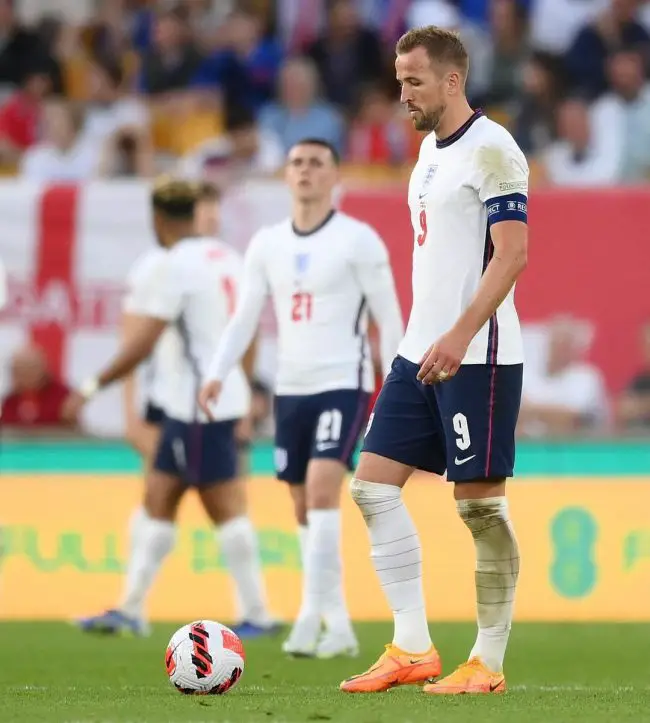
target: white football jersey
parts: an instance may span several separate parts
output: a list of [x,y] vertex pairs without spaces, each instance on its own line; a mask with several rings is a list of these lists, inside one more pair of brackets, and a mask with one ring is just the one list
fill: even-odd
[[306,234],[296,231],[290,219],[260,230],[251,241],[246,254],[244,284],[237,312],[216,355],[210,371],[210,378],[221,379],[246,347],[257,323],[267,295],[272,297],[278,328],[278,356],[276,393],[283,395],[304,395],[339,389],[361,389],[373,391],[374,377],[367,335],[369,310],[379,327],[384,368],[389,367],[403,333],[403,326],[386,247],[371,226],[334,210],[318,228]]
[[[165,380],[169,375],[171,369],[165,369],[164,364],[174,358],[173,347],[180,344],[180,339],[174,327],[168,327],[163,333],[150,357],[145,363],[145,396],[148,401],[158,407],[163,407],[166,384]],[[134,313],[133,309],[141,307],[143,303],[142,296],[148,294],[151,286],[150,280],[156,273],[156,268],[166,254],[166,250],[161,247],[153,247],[139,257],[131,268],[127,278],[127,288],[123,303],[123,312],[128,313]]]
[[[207,238],[189,238],[181,241],[164,253],[154,266],[154,273],[149,275],[147,288],[129,308],[132,313],[159,318],[170,322],[179,343],[165,346],[161,367],[164,371],[162,406],[168,417],[187,422],[208,420],[198,407],[198,395],[214,350],[234,310],[243,267],[242,259],[232,248],[216,240]],[[215,420],[238,419],[247,414],[250,403],[250,391],[243,370],[237,364],[226,378],[222,394],[213,412]]]
[[[525,157],[508,131],[477,111],[455,134],[440,142],[432,133],[423,140],[418,161],[409,180],[408,200],[415,237],[412,274],[413,302],[407,329],[398,354],[417,364],[431,344],[452,328],[474,297],[493,251],[490,232],[491,223],[506,220],[527,221],[528,167]],[[462,364],[515,364],[523,362],[523,346],[513,289],[470,344]]]
[[8,300],[7,279],[7,275],[5,267],[2,261],[0,259],[0,311],[6,306]]

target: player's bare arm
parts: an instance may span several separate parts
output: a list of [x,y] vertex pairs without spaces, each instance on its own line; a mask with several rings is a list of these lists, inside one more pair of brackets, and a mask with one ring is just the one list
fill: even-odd
[[[201,408],[209,418],[213,418],[210,407],[218,402],[226,376],[244,357],[254,340],[267,292],[266,281],[260,268],[249,253],[245,267],[242,292],[234,315],[228,324],[208,371],[207,381],[200,391],[198,401]],[[251,249],[253,256],[255,249]]]
[[365,298],[372,318],[379,331],[379,343],[382,373],[387,376],[404,332],[403,320],[388,255],[380,239],[376,238],[372,243],[367,242],[360,250],[358,261],[355,267],[356,276]]
[[123,378],[136,369],[138,365],[150,356],[155,346],[166,327],[168,322],[164,320],[152,317],[133,316],[131,333],[113,360],[98,376],[84,384],[80,390],[72,395],[66,402],[64,413],[66,419],[76,418],[82,406],[98,391]]
[[513,220],[507,220],[492,225],[490,230],[495,252],[484,273],[474,298],[452,329],[437,340],[427,351],[422,359],[418,379],[426,384],[432,384],[453,377],[460,366],[471,341],[495,313],[510,291],[527,264],[528,228],[524,222]]

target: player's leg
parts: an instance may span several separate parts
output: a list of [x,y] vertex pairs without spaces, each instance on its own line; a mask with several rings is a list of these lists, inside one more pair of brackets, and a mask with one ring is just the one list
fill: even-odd
[[191,481],[196,485],[205,510],[216,527],[216,537],[228,569],[235,585],[236,598],[240,620],[234,629],[240,636],[251,637],[277,631],[277,625],[268,612],[266,594],[262,572],[257,532],[247,514],[246,486],[244,477],[239,475],[241,461],[240,454],[235,438],[235,421],[224,421],[194,426],[194,453],[198,460],[195,465],[190,465],[195,471]]
[[[143,417],[135,424],[127,424],[127,441],[141,454],[145,482],[153,469],[160,441],[164,419],[164,411],[159,407],[150,402],[146,405]],[[129,541],[129,560],[133,555],[138,543],[138,536],[145,525],[143,521],[146,517],[143,504],[140,504],[133,512],[130,518],[128,531]]]
[[311,653],[321,658],[332,658],[340,655],[353,656],[358,655],[358,643],[351,624],[344,593],[341,554],[341,522],[340,495],[347,468],[339,459],[314,459],[309,462],[306,483],[307,532],[304,548],[303,606],[318,611],[318,618],[325,623],[325,630]]
[[427,390],[416,380],[418,366],[398,357],[382,388],[369,423],[360,460],[350,487],[352,496],[359,507],[367,524],[371,546],[371,558],[394,618],[394,638],[386,651],[368,671],[343,682],[340,688],[347,692],[380,692],[399,684],[421,682],[440,674],[440,659],[431,641],[427,621],[422,581],[422,557],[419,537],[411,517],[402,499],[402,489],[415,468],[442,474],[444,470],[444,449],[440,428],[427,396]]
[[304,570],[308,530],[307,517],[306,490],[304,484],[291,484],[289,489],[293,504],[295,517],[298,525],[298,539],[300,554],[301,565]]
[[473,537],[476,555],[475,572],[478,634],[468,660],[449,676],[426,688],[426,693],[443,694],[504,692],[506,688],[503,664],[512,621],[514,600],[519,570],[519,552],[506,497],[506,478],[512,476],[514,464],[515,433],[521,393],[522,366],[488,366],[471,365],[462,368],[454,379],[440,386],[437,393],[447,430],[448,478],[455,483],[455,496],[458,512]]
[[80,627],[87,632],[146,634],[147,628],[144,607],[149,592],[164,560],[174,547],[176,533],[175,521],[178,505],[187,488],[180,478],[178,453],[180,445],[184,443],[184,424],[175,420],[165,420],[153,468],[146,477],[143,506],[133,515],[131,526],[131,543],[122,598],[116,609],[112,609],[101,615],[80,620]]
[[311,453],[306,475],[306,500],[308,527],[305,557],[305,576],[304,595],[319,612],[327,630],[319,641],[315,652],[318,657],[333,657],[339,655],[357,655],[358,643],[352,627],[344,595],[341,555],[341,514],[340,505],[341,489],[348,470],[352,469],[353,456],[366,418],[369,395],[361,390],[336,390],[314,395],[310,401],[313,424]]
[[314,655],[322,627],[322,614],[313,597],[309,595],[307,582],[309,561],[308,551],[309,543],[309,530],[307,513],[305,484],[313,434],[313,415],[310,402],[311,396],[302,396],[278,395],[274,401],[275,435],[275,459],[276,475],[279,480],[288,484],[293,503],[297,521],[303,573],[303,581],[301,605],[289,635],[282,645],[283,651],[291,655],[308,657]]

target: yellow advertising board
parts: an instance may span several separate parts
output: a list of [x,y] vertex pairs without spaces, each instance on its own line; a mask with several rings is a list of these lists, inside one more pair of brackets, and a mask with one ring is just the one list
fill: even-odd
[[[523,559],[516,613],[519,620],[650,620],[650,607],[647,603],[650,581],[650,479],[565,479],[539,480],[512,483],[509,495]],[[141,481],[131,476],[95,477],[49,475],[4,477],[0,481],[0,519],[3,525],[4,551],[0,590],[0,617],[18,619],[66,619],[99,611],[117,602],[126,561],[128,516],[140,499]],[[470,620],[474,618],[474,550],[470,535],[456,515],[451,486],[428,476],[411,481],[405,496],[423,540],[425,585],[429,616],[432,620]],[[181,510],[178,543],[154,588],[149,608],[152,619],[187,620],[205,616],[227,621],[233,619],[232,590],[212,532],[194,495],[188,495]],[[288,491],[271,479],[259,478],[250,483],[251,514],[260,532],[263,563],[273,612],[288,621],[298,609],[300,590],[300,559]],[[347,596],[354,619],[385,619],[389,614],[369,559],[368,537],[361,516],[344,494],[344,557]]]

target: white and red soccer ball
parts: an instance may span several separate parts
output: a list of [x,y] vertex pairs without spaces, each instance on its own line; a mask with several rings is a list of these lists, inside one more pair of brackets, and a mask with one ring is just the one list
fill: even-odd
[[216,695],[224,694],[237,684],[244,671],[245,655],[241,640],[233,631],[218,622],[203,620],[191,623],[180,628],[172,637],[167,648],[165,658],[166,669],[171,682],[183,694]]

